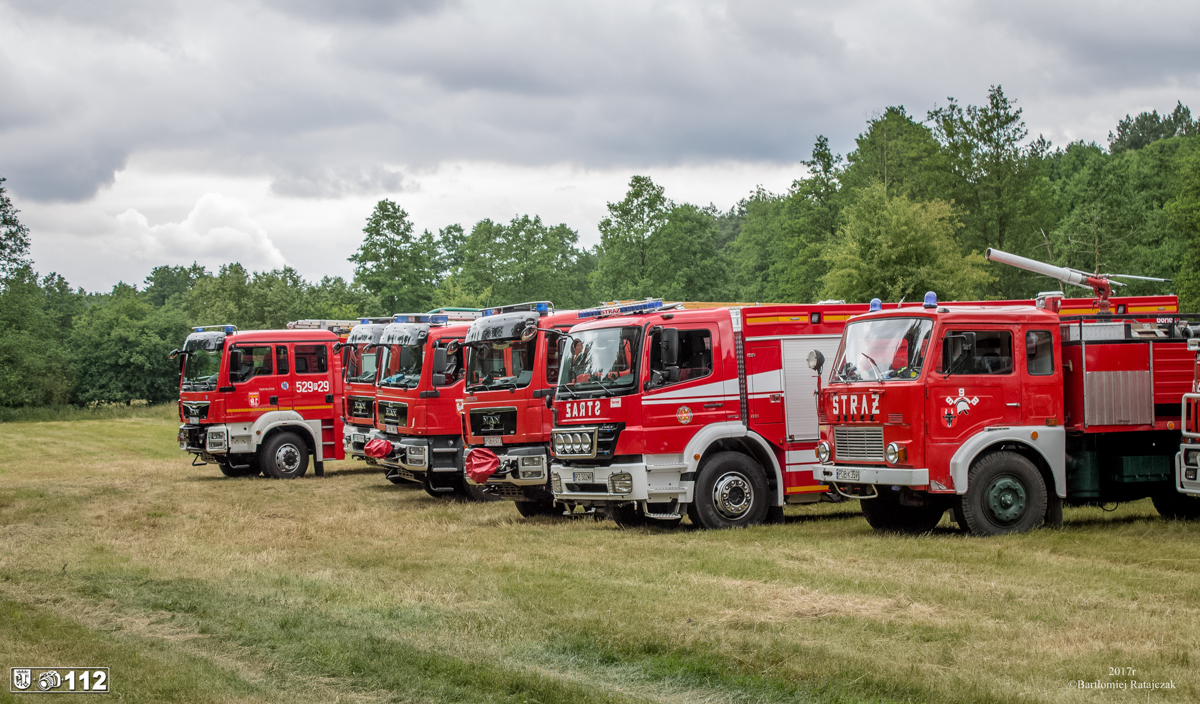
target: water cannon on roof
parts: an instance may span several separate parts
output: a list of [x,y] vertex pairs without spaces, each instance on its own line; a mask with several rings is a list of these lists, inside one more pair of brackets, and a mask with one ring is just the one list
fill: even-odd
[[530,311],[538,313],[540,317],[554,313],[554,306],[552,302],[548,301],[534,301],[532,302],[527,302],[487,308],[482,310],[482,317],[488,317],[506,313]]
[[1132,275],[1110,274],[1092,274],[1069,268],[1057,266],[990,248],[985,251],[985,258],[1056,279],[1062,283],[1092,290],[1098,300],[1093,305],[1101,315],[1109,315],[1111,311],[1108,299],[1112,292],[1112,286],[1126,286],[1126,284],[1112,279],[1120,278],[1170,283],[1170,279]]
[[600,307],[579,311],[578,318],[601,318],[624,315],[634,315],[662,310],[664,306],[662,299],[649,299],[625,303],[619,302],[607,303]]

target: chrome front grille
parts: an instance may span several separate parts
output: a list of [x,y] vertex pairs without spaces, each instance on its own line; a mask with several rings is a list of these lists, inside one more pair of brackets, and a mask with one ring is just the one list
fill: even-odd
[[834,455],[835,461],[870,461],[881,462],[885,461],[883,431],[882,427],[834,427]]

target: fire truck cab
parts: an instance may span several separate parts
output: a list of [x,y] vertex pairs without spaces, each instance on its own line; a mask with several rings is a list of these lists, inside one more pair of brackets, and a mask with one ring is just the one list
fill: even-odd
[[477,492],[465,484],[463,469],[463,432],[460,414],[465,376],[462,344],[468,329],[468,324],[450,320],[449,314],[399,314],[384,330],[378,343],[381,349],[375,413],[375,429],[363,451],[384,466],[388,480],[418,482],[432,496],[454,495],[477,499]]
[[[1194,355],[1194,364],[1192,388],[1182,398],[1181,411],[1183,431],[1183,440],[1176,458],[1176,486],[1182,497],[1200,497],[1200,417],[1200,337],[1187,340],[1187,350]],[[1182,518],[1200,518],[1200,513],[1196,509],[1197,501],[1179,501],[1177,505],[1169,507],[1159,506],[1160,513],[1166,508]]]
[[482,317],[472,322],[466,336],[467,380],[462,408],[470,462],[487,460],[487,467],[495,470],[479,483],[468,474],[467,481],[482,488],[487,495],[514,501],[522,516],[562,515],[566,507],[556,502],[549,481],[549,443],[552,424],[550,401],[557,385],[561,360],[560,339],[579,319],[576,311],[556,312],[551,302],[542,301],[485,309]]
[[825,484],[814,481],[811,470],[817,433],[813,402],[818,380],[801,362],[812,346],[835,348],[846,317],[867,307],[832,304],[743,307],[682,310],[655,300],[579,312],[582,322],[571,329],[565,344],[553,410],[551,485],[557,500],[602,508],[619,524],[677,524],[686,513],[694,524],[707,528],[746,526],[779,516],[785,503],[815,502],[829,497]]
[[231,325],[194,328],[177,354],[181,356],[179,447],[204,463],[218,465],[222,473],[231,477],[261,474],[277,478],[296,478],[306,474],[311,454],[317,475],[322,475],[326,460],[343,459],[341,417],[342,378],[340,360],[331,349],[356,321],[298,321],[285,330],[238,331]]
[[335,344],[335,353],[340,353],[343,371],[344,393],[342,408],[343,426],[343,446],[346,456],[376,465],[378,461],[365,455],[364,448],[368,438],[374,428],[375,418],[376,385],[379,359],[382,353],[379,343],[384,330],[394,319],[388,318],[362,318],[350,332],[345,341]]
[[[1061,293],[1043,300],[1042,306],[939,305],[931,292],[922,306],[874,312],[851,319],[830,364],[818,402],[821,441],[814,476],[847,496],[859,498],[867,521],[877,529],[922,532],[932,529],[950,508],[961,528],[983,535],[1029,530],[1043,523],[1060,524],[1062,504],[1104,504],[1152,497],[1156,504],[1175,500],[1171,463],[1179,445],[1180,405],[1190,373],[1183,336],[1191,333],[1175,312],[1175,297],[1147,320],[1146,314],[1061,316],[1057,308]],[[825,357],[814,350],[809,365],[820,373]]]

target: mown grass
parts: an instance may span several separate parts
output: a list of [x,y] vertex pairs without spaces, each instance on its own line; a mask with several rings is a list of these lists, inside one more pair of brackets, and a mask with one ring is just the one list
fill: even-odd
[[116,404],[95,404],[83,406],[70,405],[25,407],[16,408],[0,407],[0,423],[41,422],[95,420],[107,420],[139,417],[162,418],[177,416],[177,407],[174,403],[153,405],[149,405],[144,402],[136,402],[130,405]]
[[111,666],[114,694],[129,701],[848,702],[873,701],[1146,701],[1144,691],[1078,691],[1071,681],[1110,681],[1108,667],[1136,667],[1136,680],[1173,681],[1177,689],[1149,694],[1153,702],[1200,699],[1193,673],[1200,661],[1200,526],[1160,520],[1146,501],[1116,510],[1068,509],[1063,530],[983,540],[960,536],[946,522],[934,534],[917,538],[873,534],[852,504],[789,508],[786,524],[730,532],[619,530],[609,521],[521,519],[510,504],[456,505],[390,484],[360,464],[334,463],[323,480],[224,479],[214,468],[191,467],[175,448],[173,416],[15,424],[0,427],[0,667],[53,663]]

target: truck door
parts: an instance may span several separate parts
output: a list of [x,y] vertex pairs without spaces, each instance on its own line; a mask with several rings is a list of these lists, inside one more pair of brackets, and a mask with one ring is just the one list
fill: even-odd
[[955,449],[966,439],[989,426],[1021,424],[1021,375],[1015,369],[1014,339],[1018,339],[1019,329],[1010,327],[974,326],[969,328],[950,328],[944,330],[940,343],[940,357],[929,377],[926,415],[931,458],[944,454],[947,462]]
[[306,419],[320,419],[331,418],[334,411],[332,401],[333,389],[332,366],[329,362],[330,355],[328,342],[320,342],[308,344],[295,343],[292,347],[293,354],[292,365],[292,407]]
[[1061,360],[1056,359],[1055,350],[1057,346],[1053,331],[1048,329],[1029,329],[1023,331],[1022,397],[1021,401],[1022,423],[1026,425],[1047,425],[1047,419],[1056,419],[1058,425],[1063,424],[1063,381],[1061,377]]
[[[248,344],[231,346],[231,361],[234,349],[240,352],[241,361],[237,368],[230,367],[230,379],[235,391],[230,395],[227,409],[229,420],[237,422],[251,422],[264,412],[277,409],[281,404],[286,407],[290,398],[281,399],[280,394],[287,396],[288,392],[280,388],[286,385],[287,377],[278,375],[275,357],[277,348],[272,345],[259,345]],[[286,351],[286,345],[280,345],[279,349]]]
[[682,453],[697,428],[710,423],[726,421],[730,413],[738,413],[739,400],[735,384],[732,394],[727,398],[723,380],[714,370],[714,360],[721,360],[715,324],[678,327],[679,345],[678,364],[669,368],[663,364],[658,334],[651,335],[649,347],[650,387],[642,397],[643,424],[646,429],[646,452],[650,454]]

